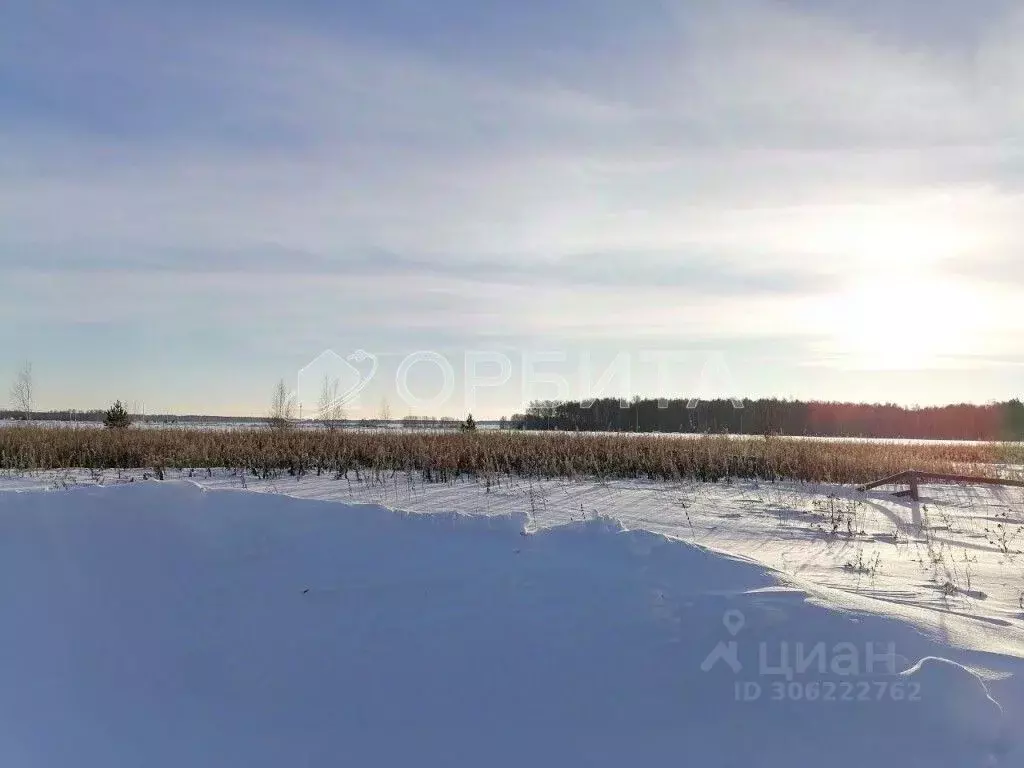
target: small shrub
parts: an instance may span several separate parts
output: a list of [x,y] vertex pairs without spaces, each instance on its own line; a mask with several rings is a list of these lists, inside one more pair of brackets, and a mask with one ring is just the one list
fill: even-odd
[[109,429],[121,429],[126,428],[132,424],[132,418],[119,400],[105,412],[104,422],[104,426]]

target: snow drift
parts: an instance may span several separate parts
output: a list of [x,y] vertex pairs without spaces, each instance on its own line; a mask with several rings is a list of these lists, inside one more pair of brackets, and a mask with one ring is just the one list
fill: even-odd
[[525,536],[519,518],[398,514],[384,509],[201,488],[179,482],[0,494],[0,603],[5,629],[0,650],[0,762],[14,766],[560,766],[694,765],[707,766],[978,766],[1023,764],[1021,659],[953,650],[890,618],[828,610],[778,582],[765,568],[645,532],[626,532],[607,522],[586,522]]

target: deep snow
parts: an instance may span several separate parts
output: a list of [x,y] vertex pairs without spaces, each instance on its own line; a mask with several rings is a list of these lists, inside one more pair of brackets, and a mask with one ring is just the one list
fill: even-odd
[[[568,480],[534,481],[502,477],[499,484],[468,480],[451,483],[425,483],[414,475],[354,476],[336,481],[333,475],[292,477],[285,473],[264,480],[233,470],[182,472],[168,471],[167,478],[188,477],[210,489],[245,489],[310,499],[381,505],[409,512],[526,516],[529,530],[543,530],[598,516],[618,521],[630,529],[659,533],[758,562],[814,591],[815,598],[834,606],[875,612],[909,621],[949,645],[1024,657],[1024,492],[1020,488],[924,486],[922,503],[892,497],[890,488],[862,494],[849,486],[807,483],[739,481],[718,483]],[[60,471],[0,477],[0,489],[62,488],[77,484],[112,484],[145,478],[146,471]]]
[[[900,619],[821,606],[765,566],[594,518],[525,535],[526,516],[403,515],[370,505],[352,506],[266,494],[206,490],[187,482],[138,483],[47,492],[0,493],[0,607],[5,623],[0,659],[0,763],[15,766],[622,766],[626,765],[775,766],[1022,766],[1023,660],[1011,656],[960,649],[926,636]],[[790,680],[778,674],[782,658],[792,663],[820,646],[822,653]]]

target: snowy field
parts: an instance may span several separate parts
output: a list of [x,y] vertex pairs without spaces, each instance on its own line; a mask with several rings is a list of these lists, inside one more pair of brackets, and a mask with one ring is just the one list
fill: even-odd
[[[718,483],[642,481],[516,480],[488,487],[484,482],[424,483],[417,475],[400,474],[335,480],[333,475],[292,477],[285,473],[265,481],[235,470],[166,471],[166,479],[187,479],[209,489],[256,491],[313,500],[375,505],[413,513],[457,513],[468,516],[522,516],[531,532],[597,518],[612,520],[629,529],[661,534],[749,560],[815,588],[819,599],[836,605],[898,616],[958,646],[1024,657],[1024,488],[923,486],[921,503],[893,497],[890,488],[863,493],[849,486],[788,482],[737,481]],[[64,470],[0,476],[0,490],[59,489],[82,485],[116,485],[149,478],[153,473],[142,470],[89,472]]]
[[[266,419],[256,419],[241,421],[164,421],[154,420],[136,420],[132,425],[132,429],[168,429],[225,430],[263,430],[269,427]],[[459,422],[453,420],[450,427],[416,426],[407,426],[400,421],[393,421],[382,423],[363,424],[358,422],[348,422],[343,426],[343,430],[352,432],[371,431],[447,432],[458,431]],[[34,420],[29,424],[34,427],[51,428],[104,428],[103,421],[47,420]],[[313,420],[295,420],[291,425],[294,429],[311,430],[323,430],[324,426],[321,422]],[[482,430],[498,430],[498,421],[477,421],[477,427]],[[27,425],[24,420],[0,419],[0,428]]]
[[309,477],[259,481],[226,471],[147,483],[142,473],[64,472],[0,477],[0,604],[8,623],[0,656],[0,763],[15,766],[339,766],[608,766],[673,764],[711,766],[1024,766],[1024,549],[1021,489],[925,488],[921,504],[837,486],[550,481],[487,487],[477,482],[426,485],[401,474],[376,482]]

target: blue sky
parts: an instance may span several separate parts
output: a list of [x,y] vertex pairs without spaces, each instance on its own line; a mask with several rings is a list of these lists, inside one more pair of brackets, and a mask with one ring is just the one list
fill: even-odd
[[[564,394],[550,379],[561,376],[571,397],[582,395],[582,360],[601,366],[628,359],[630,392],[739,389],[739,394],[924,403],[1002,399],[1024,391],[1022,218],[1024,196],[1024,13],[1011,2],[611,2],[231,2],[8,2],[0,10],[0,371],[10,380],[25,359],[34,362],[39,407],[97,407],[118,396],[152,411],[260,413],[277,378],[289,380],[324,349],[371,351],[382,363],[361,407],[389,398],[395,415],[405,415],[393,376],[405,355],[431,349],[450,359],[459,380],[445,412],[463,412],[466,352],[498,352],[511,362],[510,380],[472,400],[483,417],[516,410],[526,399]],[[539,351],[562,355],[540,375],[523,373]],[[651,353],[674,356],[670,377],[649,364]],[[426,396],[435,383],[422,367],[412,380]]]

